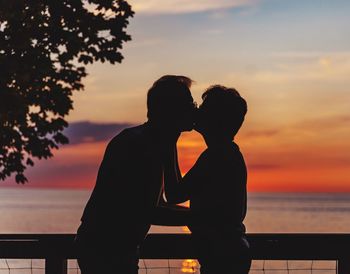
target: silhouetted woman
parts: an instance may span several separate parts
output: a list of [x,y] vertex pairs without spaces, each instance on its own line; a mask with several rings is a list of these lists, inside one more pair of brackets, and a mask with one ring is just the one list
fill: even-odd
[[195,164],[182,179],[179,170],[175,145],[168,148],[164,154],[164,170],[165,192],[168,203],[180,203],[190,199],[191,217],[191,223],[189,227],[192,233],[198,253],[202,274],[215,273],[248,273],[251,265],[251,259],[249,253],[249,244],[245,237],[245,228],[243,221],[246,215],[247,203],[247,192],[246,188],[247,174],[245,162],[239,148],[233,139],[243,123],[247,108],[246,102],[235,89],[217,85],[209,88],[202,96],[203,102],[199,108],[195,129],[202,134],[207,145],[207,149],[201,154]]

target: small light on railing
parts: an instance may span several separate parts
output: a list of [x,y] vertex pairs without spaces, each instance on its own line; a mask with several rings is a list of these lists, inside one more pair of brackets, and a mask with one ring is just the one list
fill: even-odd
[[196,271],[196,267],[197,269],[198,265],[196,261],[192,259],[187,259],[183,261],[181,271],[184,273],[195,273]]

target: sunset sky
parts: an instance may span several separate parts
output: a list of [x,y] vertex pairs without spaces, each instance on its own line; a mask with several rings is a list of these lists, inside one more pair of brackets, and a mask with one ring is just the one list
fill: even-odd
[[[195,80],[192,90],[194,99],[200,104],[200,97],[205,88],[213,84],[221,84],[236,88],[247,101],[249,108],[245,123],[236,140],[245,156],[248,168],[248,191],[338,192],[350,190],[350,1],[346,0],[201,0],[194,1],[182,0],[128,0],[136,13],[127,30],[132,36],[132,41],[126,43],[122,52],[125,58],[121,65],[95,64],[88,67],[89,76],[84,80],[85,91],[74,94],[75,108],[67,118],[71,125],[67,131],[72,143],[61,148],[52,160],[36,162],[36,166],[27,170],[29,182],[25,187],[58,187],[93,188],[98,167],[108,141],[123,128],[146,121],[146,92],[153,82],[164,74],[183,74]],[[193,132],[182,135],[179,145],[182,172],[188,170],[205,146],[200,136]],[[11,179],[0,185],[16,185]]]

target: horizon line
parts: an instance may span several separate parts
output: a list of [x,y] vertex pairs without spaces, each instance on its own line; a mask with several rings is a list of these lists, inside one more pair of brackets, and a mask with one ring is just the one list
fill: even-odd
[[[284,194],[284,193],[307,194],[350,194],[350,187],[349,190],[343,191],[345,190],[329,190],[325,191],[319,190],[279,190],[281,189],[267,191],[265,190],[251,190],[247,192],[249,193],[275,193],[275,194],[279,193]],[[23,185],[2,185],[0,182],[0,190],[1,188],[12,189],[17,189],[22,188],[26,190],[63,190],[84,191],[92,191],[94,187],[52,187],[46,186],[48,187],[38,186],[26,186],[27,183]]]

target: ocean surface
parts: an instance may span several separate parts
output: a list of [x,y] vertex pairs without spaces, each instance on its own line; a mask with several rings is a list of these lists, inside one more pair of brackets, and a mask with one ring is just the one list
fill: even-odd
[[[325,193],[319,194],[289,193],[250,193],[248,197],[248,211],[245,223],[248,232],[252,233],[261,232],[350,232],[350,194],[331,194]],[[9,188],[0,188],[0,233],[75,233],[79,223],[85,205],[92,192],[87,190],[56,190]],[[183,228],[168,228],[154,226],[151,232],[182,232]]]
[[[245,223],[248,233],[271,232],[321,232],[350,233],[350,194],[338,194],[324,193],[320,194],[290,193],[250,193],[248,197],[248,211]],[[79,225],[82,212],[91,192],[86,190],[54,190],[11,188],[0,188],[0,233],[75,233]],[[178,262],[178,272],[171,273],[197,272],[191,270],[197,268],[197,262],[190,260]],[[168,227],[152,226],[151,232],[165,233],[170,232],[185,233],[186,229],[182,227]],[[146,270],[147,273],[170,273],[169,269],[164,272],[160,272],[156,270]],[[159,260],[156,265],[165,264]],[[188,271],[182,267],[188,265]],[[0,260],[0,273],[2,268]]]

